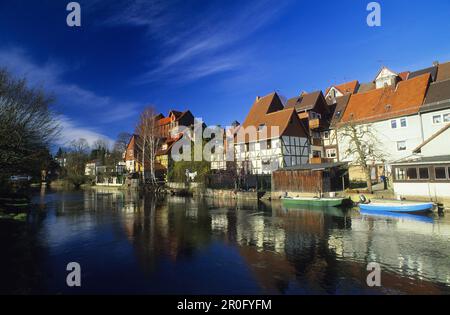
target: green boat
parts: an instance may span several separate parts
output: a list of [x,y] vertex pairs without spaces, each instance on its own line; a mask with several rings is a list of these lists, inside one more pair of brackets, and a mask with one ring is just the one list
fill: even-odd
[[339,207],[343,205],[344,201],[348,200],[345,198],[319,198],[297,197],[295,198],[282,198],[283,203],[287,205],[300,205],[304,206],[325,207]]

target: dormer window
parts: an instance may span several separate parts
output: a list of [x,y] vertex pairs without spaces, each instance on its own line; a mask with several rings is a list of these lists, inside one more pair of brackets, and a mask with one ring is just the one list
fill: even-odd
[[377,89],[384,88],[385,88],[389,86],[395,86],[396,82],[397,82],[398,74],[392,71],[385,67],[383,67],[375,79],[376,87]]
[[386,111],[390,111],[392,107],[390,104],[386,104],[388,105],[385,105],[385,109]]

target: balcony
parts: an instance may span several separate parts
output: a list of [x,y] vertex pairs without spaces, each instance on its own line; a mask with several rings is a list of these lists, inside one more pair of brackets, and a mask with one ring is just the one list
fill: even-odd
[[309,117],[309,113],[307,112],[302,112],[298,114],[299,118],[302,119],[308,119]]
[[310,158],[310,164],[318,164],[333,163],[333,159],[324,158],[320,157],[312,157],[314,158]]
[[319,118],[314,118],[309,120],[309,128],[312,130],[321,129],[325,128],[325,124],[323,120]]

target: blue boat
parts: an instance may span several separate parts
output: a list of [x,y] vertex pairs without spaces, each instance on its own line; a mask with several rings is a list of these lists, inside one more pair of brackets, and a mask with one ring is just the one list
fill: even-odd
[[428,203],[413,202],[401,201],[376,201],[366,204],[360,204],[359,206],[360,210],[365,211],[369,211],[373,212],[377,211],[384,212],[409,213],[421,213],[428,212],[432,210],[434,206],[434,204],[430,202]]

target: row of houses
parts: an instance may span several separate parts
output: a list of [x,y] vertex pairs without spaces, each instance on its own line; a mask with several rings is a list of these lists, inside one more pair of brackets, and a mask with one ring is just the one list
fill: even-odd
[[[300,167],[306,164],[325,164],[343,162],[348,162],[350,181],[365,181],[365,175],[355,156],[349,153],[349,140],[342,136],[342,131],[349,125],[368,130],[373,139],[367,139],[378,143],[383,158],[369,160],[372,180],[379,181],[382,175],[392,179],[396,194],[404,196],[450,197],[450,63],[440,64],[436,62],[431,67],[412,72],[406,71],[398,73],[386,67],[379,71],[372,82],[362,84],[357,80],[329,87],[325,91],[303,92],[299,95],[286,101],[276,93],[257,98],[243,123],[242,127],[256,126],[257,128],[279,126],[279,135],[237,141],[235,148],[236,160],[247,167],[252,174],[270,174],[274,169]],[[213,159],[212,169],[225,169],[227,164],[221,162],[221,155]]]
[[[371,82],[362,83],[357,80],[330,86],[324,91],[303,92],[299,95],[286,100],[275,92],[255,99],[243,123],[233,122],[231,128],[224,131],[224,141],[221,148],[214,150],[211,156],[211,169],[216,172],[226,171],[231,166],[249,174],[272,174],[275,170],[300,168],[313,165],[327,165],[348,163],[350,181],[365,181],[365,175],[355,156],[348,150],[351,145],[343,135],[346,126],[356,126],[361,129],[366,129],[372,138],[365,141],[378,143],[383,157],[369,159],[372,180],[376,182],[383,175],[391,179],[396,193],[403,196],[413,195],[417,196],[424,195],[431,197],[450,197],[450,63],[439,64],[435,62],[431,67],[414,71],[396,72],[386,67],[382,67]],[[193,128],[195,120],[192,112],[171,110],[166,117],[162,113],[157,116],[157,127],[161,142],[156,158],[156,170],[160,178],[164,177],[173,165],[171,154],[172,146],[183,138],[180,127]],[[133,135],[124,154],[126,173],[139,173],[148,169],[147,165],[142,165],[141,141],[139,135]],[[248,134],[250,128],[257,131]],[[231,152],[233,160],[228,160]],[[374,150],[375,145],[369,149]]]

